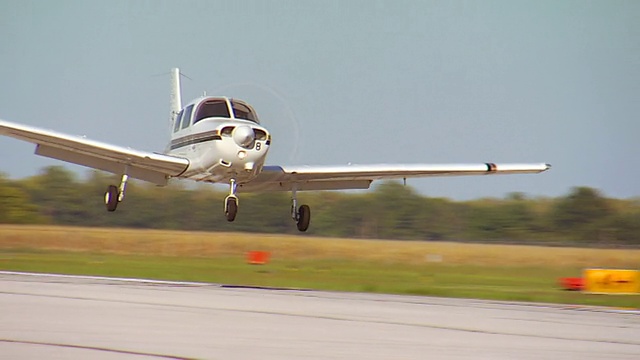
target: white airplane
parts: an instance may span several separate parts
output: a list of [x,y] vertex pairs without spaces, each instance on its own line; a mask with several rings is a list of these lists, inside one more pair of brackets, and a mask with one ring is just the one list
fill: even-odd
[[545,163],[523,164],[393,164],[326,166],[266,166],[265,162],[271,142],[271,135],[259,122],[257,114],[249,104],[240,100],[221,96],[202,96],[182,107],[179,69],[175,68],[171,70],[171,85],[170,118],[172,130],[171,141],[163,153],[140,151],[30,126],[0,120],[0,134],[36,144],[35,154],[122,175],[119,186],[113,185],[108,186],[104,199],[108,211],[115,211],[119,202],[123,201],[127,182],[130,177],[165,186],[170,178],[184,178],[201,182],[224,183],[229,184],[229,193],[224,202],[224,213],[228,221],[234,221],[238,208],[237,191],[290,191],[292,195],[291,216],[302,233],[308,229],[311,215],[309,206],[305,205],[298,207],[296,193],[300,191],[316,190],[367,189],[374,180],[387,179],[404,179],[414,177],[470,175],[515,174],[539,173],[549,169],[550,165]]

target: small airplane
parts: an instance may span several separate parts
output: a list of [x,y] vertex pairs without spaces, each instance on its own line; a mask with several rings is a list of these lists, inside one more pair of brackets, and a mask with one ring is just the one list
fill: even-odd
[[489,163],[467,164],[394,164],[326,166],[267,166],[265,162],[271,142],[271,134],[261,125],[255,110],[247,102],[223,96],[204,96],[194,99],[183,107],[181,99],[180,70],[174,67],[171,72],[170,117],[172,133],[170,142],[163,153],[141,151],[21,124],[0,120],[0,134],[36,144],[35,154],[122,175],[119,186],[109,185],[104,196],[107,211],[115,211],[119,203],[123,201],[128,179],[134,178],[164,186],[172,178],[190,179],[200,182],[225,183],[229,185],[229,193],[224,200],[224,213],[227,221],[234,221],[238,210],[238,192],[277,191],[290,191],[292,195],[291,217],[297,223],[298,231],[305,232],[309,226],[311,213],[308,205],[297,206],[297,191],[322,190],[367,189],[373,181],[383,179],[405,179],[415,177],[468,175],[521,174],[539,173],[548,170],[551,166],[545,163],[523,164],[499,164]]

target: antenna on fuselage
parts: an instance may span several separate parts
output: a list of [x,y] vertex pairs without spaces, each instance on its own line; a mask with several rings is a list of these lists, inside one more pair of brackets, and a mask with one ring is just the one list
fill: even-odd
[[171,81],[170,102],[170,122],[173,126],[177,113],[178,114],[182,108],[181,95],[180,77],[180,73],[179,68],[172,68],[170,74]]

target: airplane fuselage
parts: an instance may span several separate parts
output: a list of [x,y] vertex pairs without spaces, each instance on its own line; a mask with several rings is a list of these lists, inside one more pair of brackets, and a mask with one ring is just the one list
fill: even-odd
[[177,156],[189,159],[189,165],[185,172],[179,176],[197,181],[216,182],[229,182],[232,178],[238,183],[245,183],[250,181],[258,175],[263,168],[270,145],[271,138],[266,129],[259,124],[254,110],[247,104],[238,100],[221,97],[204,97],[195,100],[189,104],[177,115],[173,125],[172,138],[165,154]]

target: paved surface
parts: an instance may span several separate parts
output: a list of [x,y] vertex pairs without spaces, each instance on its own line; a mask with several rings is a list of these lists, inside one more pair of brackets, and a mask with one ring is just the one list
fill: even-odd
[[640,359],[640,313],[601,309],[455,299],[326,292],[231,288],[213,284],[158,282],[135,280],[0,273],[0,359],[115,359],[174,358],[220,359],[602,359]]

